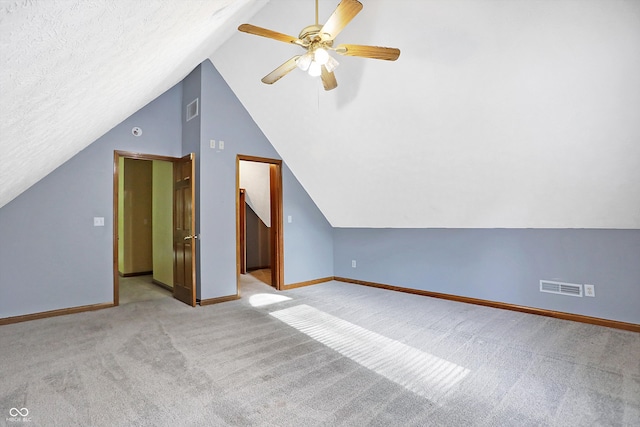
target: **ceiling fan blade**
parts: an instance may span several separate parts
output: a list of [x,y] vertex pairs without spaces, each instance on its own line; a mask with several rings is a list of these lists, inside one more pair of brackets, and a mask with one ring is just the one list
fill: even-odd
[[320,33],[324,33],[329,35],[332,41],[360,11],[363,7],[362,3],[356,0],[342,0],[320,31]]
[[297,61],[300,55],[296,55],[287,61],[270,73],[264,77],[263,77],[261,81],[266,84],[272,84],[276,82],[287,74],[294,69],[297,65]]
[[400,56],[400,50],[396,48],[347,44],[340,44],[334,50],[339,54],[349,56],[353,56],[384,60],[395,61]]
[[334,89],[338,86],[335,76],[334,72],[329,72],[324,65],[321,68],[321,77],[325,91],[328,91]]
[[274,31],[260,27],[255,26],[250,24],[243,24],[238,27],[239,31],[268,38],[287,43],[292,43],[299,44],[300,40],[296,37]]

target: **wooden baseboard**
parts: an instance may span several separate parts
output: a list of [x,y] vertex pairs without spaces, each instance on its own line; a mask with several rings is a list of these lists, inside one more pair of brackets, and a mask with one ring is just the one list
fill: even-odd
[[140,272],[126,273],[118,272],[119,276],[122,277],[131,277],[140,276],[149,275],[153,274],[153,271],[146,271],[144,272]]
[[247,267],[246,270],[248,272],[250,272],[258,270],[266,269],[270,269],[272,267],[269,265],[265,265],[267,266],[249,267]]
[[[313,280],[285,285],[282,290],[292,289],[307,286],[313,285],[334,280],[333,276],[327,277]],[[236,295],[233,295],[222,297],[213,298],[209,299],[199,300],[199,304],[202,306],[220,303],[235,300],[240,299],[240,294]]]
[[302,287],[309,286],[334,280],[333,276],[329,277],[327,277],[308,281],[295,283],[286,285],[284,285],[282,290],[287,290]]
[[240,299],[240,294],[235,294],[237,295],[232,295],[214,298],[212,298],[201,300],[198,301],[201,307],[202,306],[211,305],[235,300]]
[[169,291],[173,291],[173,287],[169,285],[155,279],[152,279],[152,283],[156,285]]
[[640,324],[635,324],[569,313],[524,306],[474,298],[434,292],[370,282],[340,277],[333,278],[338,281],[372,287],[425,296],[472,304],[533,314],[584,323],[625,330],[636,332],[640,332]]
[[74,307],[49,311],[30,314],[4,318],[0,318],[0,325],[4,325],[9,324],[52,317],[73,314],[82,312],[98,310],[106,308],[110,308],[116,306],[112,303],[100,303],[102,304],[97,304]]

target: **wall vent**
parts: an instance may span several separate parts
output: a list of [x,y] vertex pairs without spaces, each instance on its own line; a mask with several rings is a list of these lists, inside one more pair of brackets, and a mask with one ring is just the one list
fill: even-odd
[[554,281],[544,280],[540,280],[540,292],[544,292],[558,294],[580,297],[584,296],[583,295],[583,288],[581,284],[574,284]]
[[199,115],[199,98],[197,98],[186,106],[186,120],[187,122]]

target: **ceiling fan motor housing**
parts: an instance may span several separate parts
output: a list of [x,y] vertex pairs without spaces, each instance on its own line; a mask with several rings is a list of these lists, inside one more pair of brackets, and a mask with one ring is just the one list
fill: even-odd
[[299,39],[303,41],[306,45],[310,45],[314,43],[321,43],[326,46],[333,46],[333,41],[329,34],[324,34],[320,32],[323,26],[315,24],[314,25],[310,25],[302,29],[299,35]]

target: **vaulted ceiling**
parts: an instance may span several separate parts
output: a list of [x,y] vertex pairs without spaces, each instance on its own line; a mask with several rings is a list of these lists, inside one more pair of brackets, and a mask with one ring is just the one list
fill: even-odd
[[[319,81],[296,69],[272,86],[261,84],[260,79],[293,55],[302,53],[299,47],[235,31],[238,23],[247,22],[295,36],[314,20],[314,0],[208,1],[143,0],[138,2],[76,1],[4,1],[0,12],[1,72],[0,207],[87,145],[180,80],[208,56],[333,226],[344,227],[537,227],[640,228],[640,34],[640,2],[619,0],[548,1],[526,0],[361,0],[365,7],[338,37],[337,42],[398,47],[403,52],[396,63],[335,55],[341,65],[335,70],[339,88],[325,93]],[[339,0],[320,0],[320,22],[330,15]]]
[[236,31],[238,24],[254,14],[267,0],[142,0],[138,1],[84,0],[46,0],[20,1],[1,0],[0,5],[0,155],[0,206],[4,205],[125,119],[180,81],[212,53],[230,35]]

